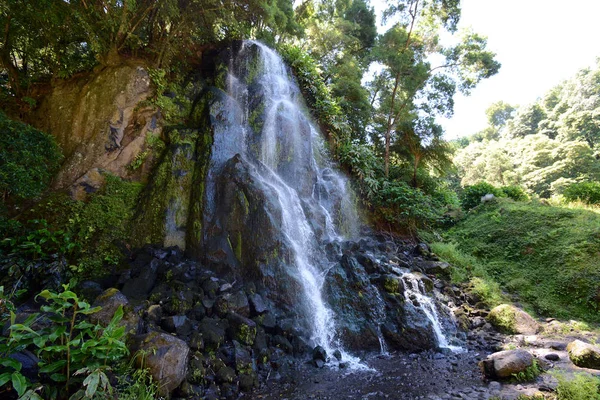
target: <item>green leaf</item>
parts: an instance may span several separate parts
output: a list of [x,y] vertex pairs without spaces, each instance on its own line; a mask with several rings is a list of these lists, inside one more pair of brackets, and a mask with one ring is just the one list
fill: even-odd
[[40,368],[39,372],[42,373],[49,373],[54,372],[58,370],[67,364],[67,360],[60,360],[44,366]]
[[18,372],[22,369],[22,364],[16,360],[12,358],[3,358],[5,359],[0,359],[0,365],[11,368]]
[[51,375],[50,374],[50,378],[54,381],[57,382],[65,382],[66,380],[66,378],[64,374],[56,373]]
[[66,330],[67,327],[65,325],[57,327],[55,330],[53,330],[48,336],[49,340],[53,342],[59,337],[65,334]]
[[36,297],[41,297],[47,300],[55,296],[55,295],[48,290],[46,289],[39,293]]
[[95,313],[101,310],[101,307],[99,306],[93,308],[85,310],[80,310],[79,312],[82,314],[87,315]]
[[11,377],[12,373],[10,372],[5,372],[7,373],[0,374],[0,387],[4,386],[5,384],[11,380]]
[[22,396],[23,394],[27,388],[27,382],[25,378],[22,374],[18,372],[14,372],[11,376],[11,379],[13,387],[17,392],[18,396]]
[[59,295],[61,299],[71,300],[72,299],[77,301],[78,299],[77,295],[74,292],[70,291],[65,291]]
[[100,372],[96,371],[91,374],[84,380],[83,385],[86,386],[86,392],[85,390],[86,397],[91,398],[93,397],[97,389],[100,379],[99,373]]
[[30,389],[24,395],[19,398],[19,400],[44,400],[43,398],[38,395],[35,391]]
[[33,339],[33,343],[39,348],[45,347],[47,339],[45,336],[39,336]]

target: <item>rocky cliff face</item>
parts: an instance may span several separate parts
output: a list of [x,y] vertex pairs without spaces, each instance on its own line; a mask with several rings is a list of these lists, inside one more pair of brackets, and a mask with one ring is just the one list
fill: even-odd
[[[107,67],[92,74],[56,82],[51,91],[41,102],[32,119],[37,127],[55,136],[65,155],[65,162],[54,183],[55,188],[64,189],[75,185],[74,189],[89,188],[97,188],[99,184],[98,170],[104,170],[120,177],[129,177],[134,176],[139,179],[148,174],[148,170],[140,171],[136,174],[127,168],[145,148],[146,135],[150,132],[160,136],[159,114],[156,108],[143,102],[153,94],[151,81],[146,68],[140,63],[127,63],[116,67]],[[75,190],[75,197],[79,196]]]

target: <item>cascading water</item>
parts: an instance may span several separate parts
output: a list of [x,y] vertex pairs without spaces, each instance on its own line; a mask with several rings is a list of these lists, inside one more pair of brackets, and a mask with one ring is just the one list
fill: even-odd
[[404,295],[406,301],[416,305],[426,316],[432,324],[432,328],[436,338],[439,348],[448,349],[454,352],[461,352],[464,350],[461,347],[452,345],[449,342],[443,331],[441,321],[434,301],[432,297],[426,295],[426,291],[422,280],[414,274],[409,272],[406,272],[402,274],[401,278],[404,283]]
[[[210,221],[218,202],[217,182],[226,162],[238,155],[252,167],[252,177],[278,206],[277,220],[291,254],[288,268],[295,269],[292,274],[303,289],[304,316],[309,327],[313,344],[321,346],[330,354],[339,349],[345,361],[358,365],[358,360],[343,352],[336,340],[334,315],[323,299],[322,290],[329,263],[321,248],[323,241],[340,240],[342,231],[346,236],[358,231],[358,216],[350,200],[352,196],[347,191],[347,180],[333,168],[327,156],[325,146],[317,130],[306,115],[299,88],[290,77],[282,60],[274,51],[259,42],[245,41],[230,63],[227,79],[227,96],[214,113],[214,143],[208,172],[205,217]],[[210,226],[220,226],[217,221]],[[210,236],[212,231],[204,234]]]

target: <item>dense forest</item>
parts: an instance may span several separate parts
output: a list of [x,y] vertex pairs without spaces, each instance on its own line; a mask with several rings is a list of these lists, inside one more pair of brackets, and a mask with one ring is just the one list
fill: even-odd
[[[459,29],[461,0],[390,0],[381,16],[367,0],[38,0],[34,2],[7,0],[0,4],[0,314],[6,324],[0,343],[0,397],[26,399],[76,399],[231,398],[264,387],[272,374],[293,376],[293,360],[308,355],[319,369],[334,362],[342,370],[355,361],[344,350],[365,351],[452,349],[438,327],[454,332],[457,342],[475,339],[455,331],[513,328],[515,315],[488,316],[489,325],[472,321],[512,302],[536,316],[572,320],[559,328],[570,332],[591,330],[600,320],[600,216],[600,63],[555,86],[531,105],[512,105],[500,100],[487,108],[488,128],[467,137],[446,141],[439,118],[452,116],[456,93],[468,94],[482,81],[500,72],[501,62],[477,31]],[[558,399],[593,399],[600,390],[599,380],[581,375],[573,383],[559,375]],[[521,381],[535,380],[543,368],[534,360],[509,377]],[[249,137],[253,137],[244,156],[227,153]],[[272,116],[268,96],[282,96]],[[579,386],[594,397],[569,397]],[[172,363],[173,375],[163,376],[163,363]],[[325,146],[311,136],[313,130],[323,133]],[[415,317],[430,301],[434,310]],[[286,67],[279,71],[279,54]],[[477,358],[474,347],[465,353]]]

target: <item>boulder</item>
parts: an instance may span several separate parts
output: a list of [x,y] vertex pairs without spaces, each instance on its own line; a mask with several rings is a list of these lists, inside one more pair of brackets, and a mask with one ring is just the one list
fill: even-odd
[[485,377],[492,379],[505,379],[510,378],[515,374],[525,371],[529,367],[533,366],[534,360],[533,356],[528,352],[521,349],[497,352],[490,355],[484,360],[479,363],[480,368]]
[[144,356],[136,356],[136,363],[139,368],[147,368],[155,381],[157,382],[161,396],[167,396],[182,383],[186,376],[189,352],[189,348],[185,342],[171,335],[157,332],[151,332],[147,334],[134,337],[131,352],[136,352],[143,353]]
[[250,346],[253,345],[256,335],[257,331],[257,327],[255,322],[247,318],[237,314],[231,313],[228,317],[229,324],[230,328],[230,334],[231,338],[245,344]]
[[326,362],[327,360],[327,354],[325,350],[322,346],[316,346],[313,350],[312,357],[313,361],[322,360],[320,361]]
[[600,369],[600,348],[596,346],[577,340],[574,341],[569,343],[567,349],[571,361],[578,367],[594,369]]
[[104,326],[108,326],[119,306],[123,306],[123,317],[119,324],[120,326],[124,326],[127,333],[133,334],[137,333],[140,318],[133,310],[129,304],[128,298],[115,288],[111,288],[104,291],[101,295],[97,297],[93,304],[94,307],[102,307],[99,311],[90,315],[90,320],[94,323],[99,323]]
[[514,306],[507,304],[502,304],[491,310],[487,318],[487,319],[498,331],[509,334],[524,334],[528,335],[535,334],[539,331],[540,327],[538,323],[526,312]]

